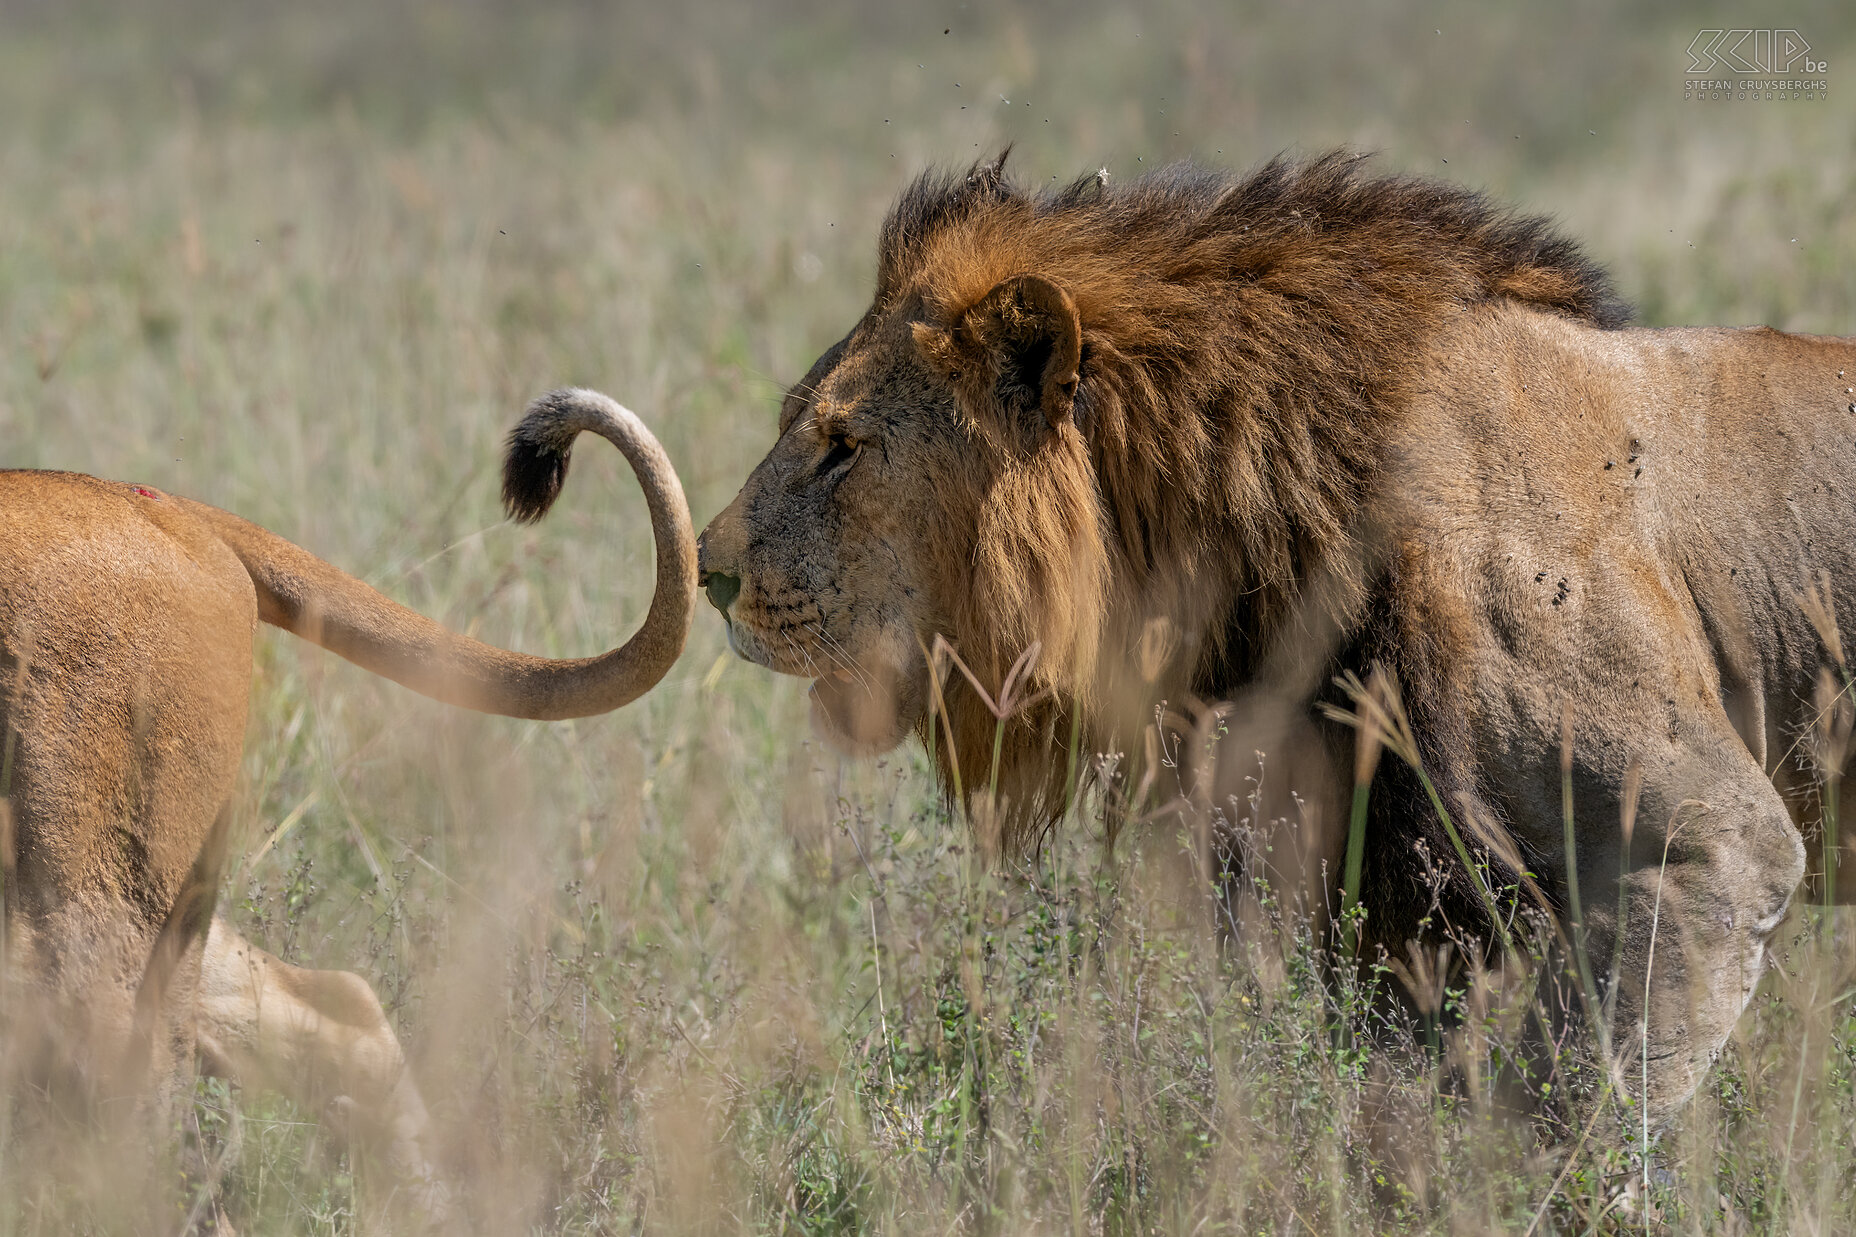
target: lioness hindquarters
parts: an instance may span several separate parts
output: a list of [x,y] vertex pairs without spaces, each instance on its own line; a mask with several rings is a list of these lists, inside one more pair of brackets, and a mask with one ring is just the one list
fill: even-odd
[[9,1065],[95,1112],[136,1110],[158,1123],[190,1073],[193,1043],[192,1003],[206,927],[222,832],[215,826],[233,790],[245,720],[255,607],[244,571],[225,549],[164,500],[89,478],[0,472],[0,691],[15,851],[6,904],[10,1030],[38,1050],[9,1052]]
[[[364,666],[441,700],[511,716],[566,719],[612,710],[654,686],[682,651],[693,601],[695,552],[686,503],[669,458],[637,417],[601,394],[576,389],[538,400],[517,434],[512,477],[547,480],[546,497],[518,484],[513,509],[533,519],[554,495],[574,434],[599,432],[624,453],[646,492],[657,554],[657,582],[645,622],[626,644],[599,656],[557,660],[512,653],[446,630],[271,532],[215,508],[145,488],[66,473],[0,470],[0,783],[5,926],[2,1071],[17,1095],[48,1096],[91,1118],[133,1113],[138,1146],[161,1153],[175,1100],[186,1092],[202,1028],[214,1068],[315,1101],[330,1100],[393,1159],[401,1181],[430,1210],[444,1203],[424,1151],[425,1113],[376,998],[357,975],[295,969],[252,949],[212,916],[250,688],[253,628],[260,619],[293,630]],[[114,1170],[104,1149],[87,1191],[139,1207],[168,1193]],[[59,1147],[47,1145],[46,1168],[71,1172]]]

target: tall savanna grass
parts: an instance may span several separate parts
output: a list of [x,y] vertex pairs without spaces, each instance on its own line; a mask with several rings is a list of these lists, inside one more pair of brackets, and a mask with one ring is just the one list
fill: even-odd
[[[580,655],[615,644],[644,613],[652,552],[642,502],[611,452],[587,443],[557,512],[533,530],[504,523],[496,506],[499,439],[529,397],[568,382],[602,388],[644,415],[681,468],[699,524],[723,506],[771,441],[778,393],[853,322],[869,293],[876,225],[889,198],[929,160],[961,163],[1012,140],[1023,176],[1131,175],[1181,155],[1234,164],[1345,141],[1563,217],[1653,322],[1767,322],[1790,329],[1856,332],[1851,14],[1825,4],[1788,16],[1833,66],[1828,101],[1705,105],[1680,99],[1696,17],[1660,6],[1495,14],[1479,6],[838,6],[206,5],[151,10],[0,5],[0,462],[133,479],[230,507],[455,627],[528,652]],[[1318,923],[1341,909],[1256,884],[1215,898],[1192,830],[1162,821],[1108,835],[1100,797],[1086,798],[1035,855],[991,862],[936,794],[918,748],[848,764],[806,739],[804,686],[731,659],[717,624],[700,615],[685,660],[645,701],[611,717],[542,725],[449,712],[277,633],[263,635],[224,911],[256,942],[302,964],[359,970],[380,991],[432,1107],[466,1227],[486,1233],[729,1232],[1840,1232],[1856,1227],[1856,964],[1844,911],[1801,907],[1781,931],[1781,958],[1705,1086],[1643,1174],[1638,1132],[1573,1044],[1542,1047],[1534,1004],[1459,946],[1390,956],[1343,980]],[[223,1208],[244,1233],[356,1233],[390,1223],[378,1170],[348,1156],[311,1111],[202,1082],[188,1134],[224,1156]],[[80,1232],[108,1210],[0,1164],[0,1234]],[[1546,929],[1514,947],[1581,1002]],[[1513,1115],[1554,1080],[1577,1097]]]

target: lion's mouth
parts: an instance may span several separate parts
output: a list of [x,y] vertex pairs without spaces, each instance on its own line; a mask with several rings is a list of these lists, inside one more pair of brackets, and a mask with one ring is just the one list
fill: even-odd
[[736,656],[751,663],[759,663],[761,659],[757,658],[744,644],[738,634],[738,625],[724,613],[724,620],[727,642],[730,649]]
[[725,615],[729,647],[738,657],[776,672],[813,680],[808,694],[814,731],[849,756],[869,756],[891,750],[905,739],[920,712],[925,690],[917,680],[921,675],[889,664],[891,659],[877,655],[848,666],[846,656],[826,657],[808,643],[789,636],[771,638],[755,626]]
[[741,659],[781,674],[797,677],[810,677],[818,673],[818,667],[789,636],[782,639],[771,638],[751,624],[725,614],[724,619],[727,640],[730,650]]

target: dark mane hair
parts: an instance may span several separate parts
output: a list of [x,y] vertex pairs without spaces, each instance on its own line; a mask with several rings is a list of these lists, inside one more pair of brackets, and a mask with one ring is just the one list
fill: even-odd
[[1544,216],[1521,214],[1477,191],[1429,177],[1368,173],[1369,155],[1340,148],[1301,162],[1281,155],[1244,176],[1183,161],[1123,182],[1102,171],[1081,176],[1067,185],[1032,193],[1006,176],[1009,148],[959,174],[943,169],[926,170],[904,191],[885,219],[879,238],[878,304],[884,303],[925,268],[936,244],[966,225],[1007,216],[1026,227],[1062,223],[1102,245],[1132,245],[1136,254],[1172,252],[1174,259],[1151,274],[1168,280],[1217,278],[1207,261],[1245,256],[1244,268],[1259,277],[1278,261],[1317,245],[1336,261],[1415,258],[1430,275],[1452,272],[1466,300],[1508,297],[1555,310],[1609,329],[1628,324],[1631,308],[1615,296],[1607,274]]
[[[1000,456],[992,490],[994,552],[975,555],[970,604],[953,616],[962,656],[995,683],[1029,642],[1128,652],[1156,611],[1171,619],[1187,651],[1172,688],[1210,699],[1226,698],[1247,681],[1314,570],[1342,546],[1399,425],[1427,346],[1454,316],[1503,300],[1612,329],[1630,319],[1604,271],[1544,218],[1514,213],[1472,190],[1426,178],[1371,173],[1365,157],[1342,149],[1302,161],[1280,156],[1244,176],[1180,163],[1123,183],[1099,172],[1038,192],[1009,179],[1002,154],[958,174],[930,170],[904,192],[880,230],[875,311],[918,304],[926,322],[950,328],[1001,281],[1030,273],[1056,283],[1075,301],[1083,343],[1072,436],[1034,466]],[[1016,735],[1001,769],[1030,829],[1057,812],[1064,761],[1050,759],[1078,708],[1091,740],[1102,744],[1103,659],[1057,658],[1041,666],[1041,683],[1057,701]],[[993,719],[948,700],[953,747],[976,768],[988,763]],[[1026,563],[1082,561],[1103,561],[1103,571],[1081,571],[1066,597],[1060,570],[1029,590],[1020,579]],[[1087,614],[1101,638],[1084,641],[1049,633],[1073,631]],[[1053,493],[1084,517],[1055,520]],[[1407,685],[1414,716],[1426,707],[1422,684]]]

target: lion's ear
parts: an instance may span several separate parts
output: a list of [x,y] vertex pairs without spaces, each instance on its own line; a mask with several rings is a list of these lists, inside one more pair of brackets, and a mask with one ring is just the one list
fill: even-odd
[[1061,426],[1071,415],[1079,379],[1081,351],[1080,317],[1072,297],[1055,282],[1029,273],[1001,281],[963,315],[951,333],[951,350],[983,361],[984,370],[993,378],[993,393],[1008,414],[1021,417],[1037,412],[1051,429]]

